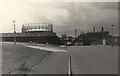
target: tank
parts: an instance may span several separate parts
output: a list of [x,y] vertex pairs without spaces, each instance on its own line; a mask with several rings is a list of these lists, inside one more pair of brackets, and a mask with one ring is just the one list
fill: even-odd
[[28,24],[24,24],[22,27],[22,33],[26,33],[35,32],[53,32],[53,24],[47,23],[30,23]]

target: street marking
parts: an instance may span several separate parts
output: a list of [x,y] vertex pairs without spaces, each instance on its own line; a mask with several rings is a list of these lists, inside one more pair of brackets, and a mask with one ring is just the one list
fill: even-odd
[[46,61],[52,54],[52,52],[51,50],[51,54],[44,59],[40,62],[38,63],[40,64],[38,64],[32,68],[31,69],[30,71],[34,70],[36,68],[42,63]]
[[69,51],[68,50],[67,48],[68,58],[68,75],[71,76],[72,76],[72,72],[71,59],[71,55]]
[[[30,68],[29,72],[30,72],[36,68],[42,63],[45,62],[52,54],[52,50],[50,54],[50,55],[46,57],[46,58],[41,61],[36,65],[34,67]],[[16,68],[13,70],[8,72],[9,74],[16,71],[17,70],[19,69],[17,68]],[[20,62],[19,64],[21,64]]]
[[31,46],[25,45],[26,47],[30,47],[31,48],[43,50],[55,52],[67,52],[67,50],[58,49],[53,47],[45,47],[35,46]]

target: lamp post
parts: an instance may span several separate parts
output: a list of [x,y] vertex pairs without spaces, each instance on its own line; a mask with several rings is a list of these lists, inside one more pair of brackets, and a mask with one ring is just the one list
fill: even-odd
[[113,24],[112,27],[112,48],[114,44],[114,38],[113,36],[114,32],[113,34],[114,26]]
[[15,21],[13,21],[14,27],[14,44],[16,44],[16,34],[15,25]]

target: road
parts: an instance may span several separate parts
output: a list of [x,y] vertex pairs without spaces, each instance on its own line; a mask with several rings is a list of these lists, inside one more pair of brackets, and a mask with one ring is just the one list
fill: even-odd
[[[2,46],[0,42],[0,68],[2,68]],[[0,69],[0,76],[2,73],[2,69]]]
[[[2,69],[2,73],[4,74],[8,74],[10,71],[10,74],[21,74],[21,72],[17,70],[13,70],[20,67],[20,63],[25,63],[25,64],[28,68],[32,69],[29,73],[29,71],[23,73],[30,74],[67,74],[68,72],[68,56],[66,50],[62,49],[59,49],[62,47],[54,46],[56,47],[52,46],[50,46],[44,47],[46,46],[42,47],[44,46],[40,47],[40,46],[35,47],[37,46],[33,46],[26,44],[28,45],[24,44],[19,44],[18,42],[15,46],[13,43],[3,43],[2,46],[2,64],[3,62]],[[52,53],[50,52],[51,50],[52,52]],[[49,47],[49,51],[48,49]]]
[[[118,49],[115,45],[114,47],[109,46],[68,46],[67,48],[71,55],[71,64],[72,74],[117,74],[118,72]],[[50,58],[38,67],[32,72],[30,73],[37,74],[35,73],[40,74],[68,74],[68,68],[69,64],[68,62],[69,60],[68,55],[66,51],[62,50],[56,51],[58,50],[54,48],[56,47],[51,47],[51,48],[49,47],[53,52],[54,52]],[[39,48],[33,47],[37,49]],[[47,48],[48,50],[48,46]],[[42,49],[44,49],[43,47]],[[55,50],[52,50],[53,49]]]
[[68,55],[67,51],[65,47],[61,47],[57,46],[47,45],[43,47],[42,45],[42,47],[38,45],[31,45],[33,46],[29,45],[24,45],[27,47],[34,48],[35,49],[39,49],[52,51],[51,57],[50,55],[49,58],[45,61],[39,64],[34,70],[29,73],[31,74],[68,74]]
[[117,47],[103,46],[72,46],[68,47],[69,52],[70,51],[72,59],[72,73],[75,74],[117,74],[118,72],[118,49]]
[[15,73],[19,74],[19,71],[18,70],[14,70],[20,68],[21,64],[25,63],[26,66],[30,69],[35,66],[39,63],[45,58],[49,56],[51,53],[52,52],[36,49],[26,47],[22,44],[16,44],[16,45],[9,43],[3,43],[2,46],[2,73],[5,74],[10,74],[8,73],[13,74],[17,74]]
[[[21,44],[19,45],[8,44],[10,43],[5,43],[1,46],[3,47],[2,52],[3,73],[7,73],[13,69],[17,67],[18,67],[18,63],[22,62],[26,62],[29,67],[33,66],[37,64],[37,68],[36,66],[31,72],[27,72],[27,74],[68,74],[68,70],[69,62],[68,54],[65,49],[67,48],[65,48],[64,48],[56,46],[41,46],[43,47],[37,46],[39,45],[32,47],[34,46]],[[69,53],[70,51],[71,57],[71,63],[72,73],[75,74],[117,74],[118,72],[118,49],[115,45],[115,47],[105,46],[67,46]],[[51,55],[49,51],[44,51],[45,49],[48,50],[48,47],[52,53]],[[41,63],[40,61],[45,60],[43,59],[47,59]],[[42,50],[39,49],[41,48]],[[44,58],[41,58],[42,57]],[[20,59],[21,58],[23,59]]]
[[53,53],[52,53],[51,57],[47,60],[39,65],[36,69],[29,73],[32,74],[68,74],[68,66],[67,53],[59,52],[60,53],[56,52],[55,52]]

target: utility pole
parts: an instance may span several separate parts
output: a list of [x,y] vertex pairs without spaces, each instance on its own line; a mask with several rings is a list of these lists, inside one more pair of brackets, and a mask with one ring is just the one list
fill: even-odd
[[15,21],[13,21],[14,27],[14,44],[16,44],[16,34],[15,25]]
[[95,32],[95,27],[93,27],[93,32]]
[[101,30],[101,32],[104,32],[104,27],[102,25]]

